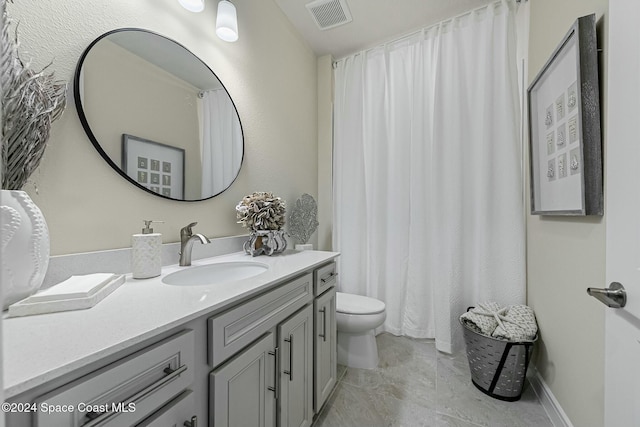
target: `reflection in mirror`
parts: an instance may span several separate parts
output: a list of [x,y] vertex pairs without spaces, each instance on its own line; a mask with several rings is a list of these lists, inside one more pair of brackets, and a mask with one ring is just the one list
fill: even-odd
[[106,33],[95,40],[82,55],[77,66],[74,84],[74,96],[79,117],[91,141],[106,161],[121,175],[137,186],[162,197],[178,200],[194,201],[213,197],[228,188],[238,175],[243,160],[243,133],[238,113],[226,89],[207,65],[180,44],[163,36],[141,29],[120,29]]

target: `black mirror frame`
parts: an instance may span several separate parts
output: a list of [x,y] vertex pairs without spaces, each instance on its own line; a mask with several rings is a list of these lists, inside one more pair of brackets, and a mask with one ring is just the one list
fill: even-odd
[[[105,161],[121,176],[136,187],[156,196],[169,200],[181,202],[195,202],[207,200],[217,196],[230,188],[238,177],[244,161],[244,132],[240,116],[234,101],[226,87],[218,77],[205,62],[183,45],[172,39],[152,31],[133,27],[127,27],[111,30],[101,35],[91,42],[83,52],[79,59],[74,73],[73,90],[73,95],[77,113],[84,130],[94,147]],[[105,152],[91,129],[84,111],[80,94],[80,79],[82,67],[87,56],[92,48],[103,39],[112,34],[125,31],[136,31],[148,33],[162,38],[172,43],[185,50],[204,65],[218,80],[229,96],[238,117],[243,145],[242,156],[238,170],[234,178],[227,187],[212,196],[200,199],[179,199],[168,197],[153,191],[141,185],[127,175],[125,171],[112,160],[109,155]]]

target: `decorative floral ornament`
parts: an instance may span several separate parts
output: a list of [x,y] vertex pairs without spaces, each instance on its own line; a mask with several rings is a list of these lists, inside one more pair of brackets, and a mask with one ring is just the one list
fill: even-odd
[[302,244],[306,244],[309,240],[311,236],[316,230],[319,224],[317,220],[317,203],[311,195],[305,193],[297,200],[289,218],[289,234]]
[[281,230],[285,223],[285,201],[279,197],[275,197],[271,192],[255,192],[252,194],[244,197],[238,204],[236,208],[238,222],[244,227],[254,230]]

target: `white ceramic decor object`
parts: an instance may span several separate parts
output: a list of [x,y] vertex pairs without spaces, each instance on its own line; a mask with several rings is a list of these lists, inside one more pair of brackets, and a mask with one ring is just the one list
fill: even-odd
[[134,279],[144,279],[159,276],[161,273],[161,257],[162,235],[159,233],[153,233],[151,234],[137,234],[132,236],[132,274]]
[[2,225],[1,234],[2,238],[1,247],[2,252],[1,261],[1,281],[4,295],[3,310],[13,303],[30,296],[40,288],[48,267],[50,251],[50,245],[49,232],[42,212],[33,202],[26,192],[17,190],[0,190],[0,221]]

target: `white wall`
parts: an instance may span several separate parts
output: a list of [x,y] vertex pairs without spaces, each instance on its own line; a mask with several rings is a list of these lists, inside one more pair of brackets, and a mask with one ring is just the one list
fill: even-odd
[[[528,304],[534,308],[541,331],[541,339],[538,344],[536,367],[574,425],[582,427],[599,427],[604,424],[604,311],[601,304],[586,294],[586,286],[605,287],[605,223],[603,217],[566,218],[528,215],[527,231]],[[602,116],[606,119],[606,80],[607,20],[608,0],[530,0],[529,83],[535,78],[555,48],[578,17],[593,13],[597,15],[599,44],[604,50],[600,57],[601,71],[600,77]],[[603,120],[603,130],[607,126]]]
[[186,46],[212,68],[230,93],[238,109],[245,136],[245,153],[243,166],[236,182],[223,194],[208,201],[189,203],[161,199],[132,186],[109,167],[90,143],[81,126],[71,96],[64,116],[55,124],[43,162],[25,189],[44,213],[50,229],[52,255],[128,247],[131,234],[139,232],[144,219],[165,220],[155,229],[163,233],[164,242],[179,241],[179,228],[192,221],[199,221],[196,230],[210,236],[227,236],[246,232],[235,221],[235,205],[245,195],[254,191],[272,191],[289,202],[289,207],[305,191],[317,198],[317,123],[316,58],[273,1],[236,0],[240,37],[237,43],[224,43],[215,36],[215,1],[207,1],[204,13],[194,14],[183,9],[176,0],[86,0],[82,2],[70,0],[21,0],[7,5],[9,16],[20,23],[21,52],[25,58],[34,58],[33,65],[40,68],[52,61],[56,76],[71,83],[77,60],[89,43],[104,32],[121,27],[139,27],[160,33]]

